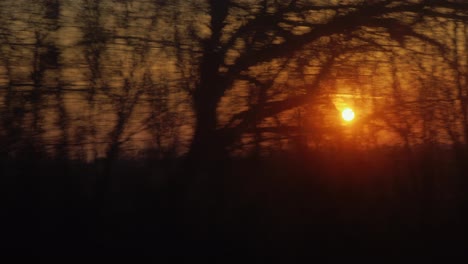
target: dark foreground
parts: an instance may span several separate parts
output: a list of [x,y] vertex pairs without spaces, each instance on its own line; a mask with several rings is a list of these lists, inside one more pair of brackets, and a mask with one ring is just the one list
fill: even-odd
[[[0,233],[2,255],[70,255],[149,256],[157,258],[208,256],[225,262],[247,255],[255,260],[278,259],[289,261],[321,257],[331,261],[358,257],[361,261],[376,255],[376,261],[408,254],[430,259],[435,256],[462,256],[468,253],[465,193],[459,177],[463,176],[450,159],[438,159],[434,162],[416,158],[401,159],[401,155],[379,156],[369,153],[365,155],[353,155],[349,158],[321,155],[289,155],[260,159],[239,159],[226,161],[208,174],[182,172],[180,161],[119,161],[114,164],[108,190],[99,198],[96,179],[104,173],[99,163],[91,164],[59,161],[3,160],[1,189],[2,203]],[[198,178],[180,190],[171,188],[170,177]]]

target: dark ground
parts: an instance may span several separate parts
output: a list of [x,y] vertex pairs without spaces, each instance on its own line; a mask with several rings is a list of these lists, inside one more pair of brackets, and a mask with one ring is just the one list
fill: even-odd
[[457,256],[468,254],[463,192],[458,181],[460,174],[450,159],[438,159],[430,164],[418,158],[404,158],[400,155],[368,153],[364,155],[351,155],[347,158],[310,153],[306,155],[290,154],[278,157],[235,159],[227,161],[208,174],[194,173],[182,176],[199,179],[183,190],[175,190],[168,185],[170,177],[181,177],[180,161],[117,161],[113,167],[111,186],[101,202],[96,200],[96,179],[103,172],[100,164],[43,160],[3,160],[2,169],[1,251],[2,255],[37,256],[64,255],[151,256],[157,259],[177,257],[210,256],[224,262],[248,255],[252,260],[281,260],[290,262],[307,257],[311,259],[324,258],[332,261],[356,257],[360,260],[379,261],[408,254],[418,256],[420,260],[446,255]]

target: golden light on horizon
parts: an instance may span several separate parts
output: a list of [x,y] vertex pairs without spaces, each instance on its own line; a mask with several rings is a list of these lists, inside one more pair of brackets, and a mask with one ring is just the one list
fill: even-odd
[[350,108],[349,107],[344,109],[343,109],[341,113],[341,115],[343,119],[344,120],[348,122],[352,121],[353,119],[354,121],[355,115],[354,111]]

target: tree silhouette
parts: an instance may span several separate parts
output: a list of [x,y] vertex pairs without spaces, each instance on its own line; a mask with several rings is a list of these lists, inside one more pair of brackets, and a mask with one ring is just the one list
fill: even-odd
[[[321,83],[334,68],[338,66],[340,58],[349,53],[360,53],[365,54],[365,50],[383,49],[394,41],[398,45],[404,47],[411,38],[433,46],[444,53],[444,45],[434,39],[421,26],[425,17],[438,17],[464,21],[466,17],[467,4],[453,1],[419,1],[415,2],[395,1],[359,1],[337,4],[323,3],[319,1],[264,1],[246,2],[225,0],[223,1],[209,1],[204,5],[197,6],[209,15],[203,29],[198,33],[196,43],[200,45],[200,54],[192,64],[199,71],[195,86],[191,92],[196,123],[195,130],[188,158],[214,161],[226,155],[226,148],[238,139],[248,129],[265,119],[292,108],[312,102],[314,94],[320,87]],[[218,111],[223,97],[229,92],[242,80],[257,83],[262,83],[257,67],[270,63],[288,60],[289,72],[298,70],[301,66],[299,60],[304,53],[329,57],[318,62],[319,72],[315,74],[315,78],[301,94],[280,100],[269,99],[250,106],[247,110],[236,113],[227,125],[220,123]],[[270,89],[275,85],[263,80],[263,85]],[[273,74],[262,78],[272,80]]]

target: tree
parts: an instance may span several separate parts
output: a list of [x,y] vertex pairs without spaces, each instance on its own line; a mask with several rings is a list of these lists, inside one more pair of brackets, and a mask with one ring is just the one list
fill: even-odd
[[[403,48],[409,39],[416,39],[421,42],[430,44],[444,53],[444,46],[434,39],[421,28],[425,17],[438,17],[466,21],[468,4],[458,1],[344,1],[340,2],[316,1],[254,1],[210,0],[203,4],[193,4],[194,8],[206,12],[203,28],[199,30],[192,28],[191,33],[197,37],[191,49],[199,54],[191,64],[198,72],[195,85],[191,91],[195,121],[195,130],[188,157],[200,164],[201,159],[210,162],[226,155],[227,147],[240,138],[245,131],[266,119],[284,111],[312,102],[316,92],[332,70],[338,67],[347,54],[362,54],[374,50],[385,51],[385,46],[397,44]],[[271,97],[231,116],[230,121],[223,124],[220,120],[219,111],[224,97],[243,81],[249,83],[255,83],[257,88],[250,89],[273,90],[276,83],[272,82],[274,71],[269,75],[259,75],[259,68],[267,64],[275,66],[285,62],[287,71],[291,76],[315,63],[318,68],[309,84],[295,95],[280,99]]]

